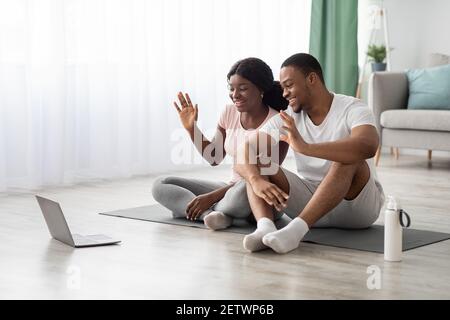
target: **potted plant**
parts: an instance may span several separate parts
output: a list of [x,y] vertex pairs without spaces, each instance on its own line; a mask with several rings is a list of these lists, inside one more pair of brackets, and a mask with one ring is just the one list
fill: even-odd
[[378,71],[385,71],[386,69],[386,63],[384,63],[386,56],[386,47],[383,45],[378,46],[373,44],[368,46],[367,56],[369,57],[372,62],[373,60],[372,66],[372,70],[373,72]]

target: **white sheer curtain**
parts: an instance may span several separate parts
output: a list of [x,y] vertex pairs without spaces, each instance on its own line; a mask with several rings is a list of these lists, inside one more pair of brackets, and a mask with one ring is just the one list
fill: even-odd
[[177,132],[180,125],[172,103],[178,91],[187,91],[199,106],[199,125],[207,131],[215,128],[219,113],[227,102],[226,73],[236,60],[250,56],[260,57],[270,65],[277,77],[281,62],[292,53],[308,51],[309,33],[310,0],[147,0],[0,0],[0,191],[17,191],[33,189],[48,185],[65,185],[96,178],[107,179],[193,167],[194,155],[191,162],[174,161],[173,147],[180,143],[189,144],[187,136]]

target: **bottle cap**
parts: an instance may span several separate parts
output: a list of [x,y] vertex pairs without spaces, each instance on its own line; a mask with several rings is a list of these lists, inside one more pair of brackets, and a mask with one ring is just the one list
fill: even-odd
[[394,210],[396,211],[401,209],[400,201],[393,196],[387,196],[386,201],[386,209],[390,210]]

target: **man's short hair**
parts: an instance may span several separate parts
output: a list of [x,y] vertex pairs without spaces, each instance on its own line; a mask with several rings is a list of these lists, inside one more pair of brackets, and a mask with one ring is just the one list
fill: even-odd
[[304,73],[305,76],[309,75],[312,72],[316,73],[320,79],[323,84],[325,84],[322,68],[318,60],[313,56],[309,54],[305,53],[298,53],[291,56],[284,61],[281,67],[293,66],[297,68]]

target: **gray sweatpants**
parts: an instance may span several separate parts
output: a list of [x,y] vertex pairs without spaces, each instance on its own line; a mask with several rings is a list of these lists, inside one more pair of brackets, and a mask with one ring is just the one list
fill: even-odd
[[[343,200],[334,208],[328,213],[316,222],[312,227],[326,228],[329,227],[353,229],[367,228],[373,224],[377,219],[384,201],[384,195],[382,187],[371,175],[368,181],[357,197],[352,200]],[[287,207],[284,211],[290,218],[294,219],[304,208],[310,200],[317,189],[320,183],[301,179],[298,175],[284,168],[280,167],[288,180],[290,189],[287,203]]]
[[[167,208],[172,211],[173,216],[176,218],[186,217],[186,209],[189,202],[199,195],[211,192],[228,184],[225,183],[205,180],[185,178],[172,176],[164,176],[156,179],[152,188],[152,192],[154,199]],[[254,221],[247,195],[246,188],[246,182],[242,179],[227,191],[222,199],[200,216],[200,221],[212,211],[219,211],[233,218],[233,225],[240,225],[248,223],[247,221]]]

